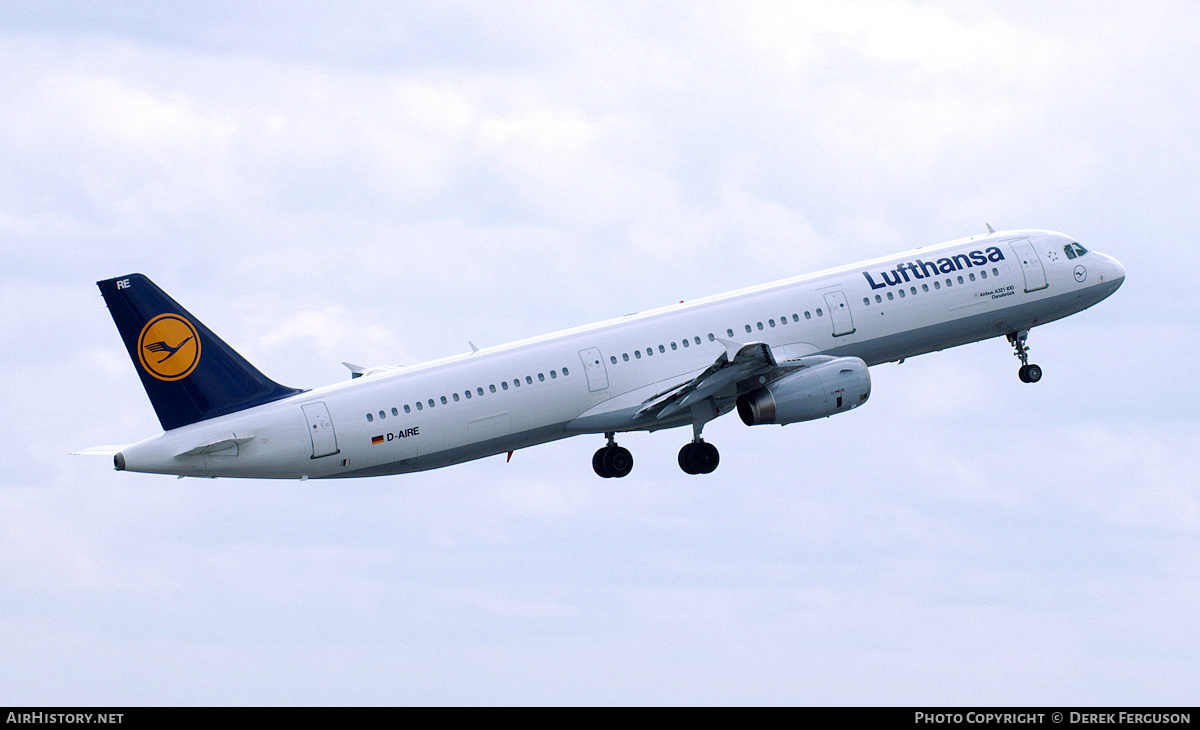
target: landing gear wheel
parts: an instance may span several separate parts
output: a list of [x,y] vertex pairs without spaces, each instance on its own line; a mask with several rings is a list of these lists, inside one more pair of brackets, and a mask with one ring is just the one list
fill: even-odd
[[1026,344],[1029,330],[1023,330],[1006,335],[1008,340],[1015,350],[1015,354],[1020,360],[1022,364],[1018,372],[1019,379],[1026,383],[1035,383],[1041,379],[1042,373],[1040,366],[1028,363],[1028,355],[1029,349]]
[[624,448],[613,444],[600,448],[594,455],[592,461],[593,468],[598,475],[603,478],[619,478],[627,476],[631,471],[633,464],[633,458],[630,452]]
[[603,465],[608,475],[615,478],[619,478],[627,476],[631,471],[633,464],[633,459],[631,453],[626,449],[615,445],[610,447],[606,447],[603,459]]
[[593,455],[592,463],[594,471],[602,478],[609,478],[614,476],[606,471],[604,464],[604,459],[609,447],[602,447]]
[[681,469],[688,474],[698,474],[699,472],[692,467],[691,455],[694,450],[695,443],[686,443],[680,450],[678,456],[678,462]]
[[681,469],[687,474],[707,474],[713,472],[719,464],[719,452],[715,446],[703,441],[696,441],[684,445],[680,450],[678,459]]

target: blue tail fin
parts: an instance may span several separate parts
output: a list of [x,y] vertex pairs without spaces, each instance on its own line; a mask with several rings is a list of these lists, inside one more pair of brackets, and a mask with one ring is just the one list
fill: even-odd
[[97,283],[164,430],[168,430],[280,399],[303,391],[278,384],[265,376],[141,273],[97,282]]

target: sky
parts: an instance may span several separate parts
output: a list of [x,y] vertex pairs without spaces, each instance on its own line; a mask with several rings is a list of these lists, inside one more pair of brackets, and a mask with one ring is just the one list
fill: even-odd
[[[0,705],[590,704],[987,705],[1193,705],[1200,680],[1200,434],[1195,373],[1200,341],[1194,241],[1200,222],[1200,6],[1186,2],[516,2],[6,3],[0,6],[0,429],[7,455],[0,469]],[[329,482],[181,479],[112,471],[110,461],[67,452],[154,436],[160,429],[94,282],[142,271],[274,380],[306,389],[348,378],[342,363],[411,364],[677,302],[984,232],[986,226],[1060,230],[1124,263],[1127,281],[1108,301],[1030,334],[1041,383],[1020,384],[1011,348],[1000,338],[873,368],[871,401],[837,417],[777,429],[723,417],[704,429],[723,457],[714,475],[689,477],[675,463],[687,429],[622,436],[636,462],[629,478],[604,481],[589,466],[601,437],[579,437],[427,473]]]

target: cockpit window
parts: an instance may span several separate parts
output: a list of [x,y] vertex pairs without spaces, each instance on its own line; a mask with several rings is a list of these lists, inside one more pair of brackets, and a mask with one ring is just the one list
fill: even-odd
[[1081,256],[1089,252],[1082,245],[1076,242],[1072,242],[1064,246],[1064,251],[1068,259],[1073,259],[1079,256]]

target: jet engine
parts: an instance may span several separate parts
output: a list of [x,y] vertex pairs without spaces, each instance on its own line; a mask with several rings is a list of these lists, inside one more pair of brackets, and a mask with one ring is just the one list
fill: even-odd
[[862,359],[854,357],[842,357],[796,371],[753,391],[740,395],[737,400],[737,409],[742,421],[748,425],[777,424],[782,425],[825,417],[857,407],[868,399],[871,386],[867,365]]

